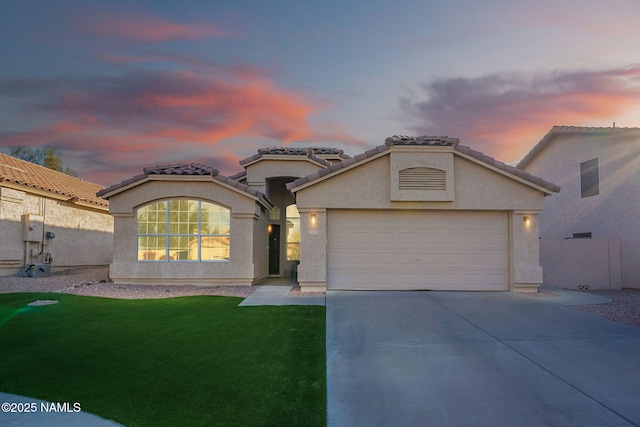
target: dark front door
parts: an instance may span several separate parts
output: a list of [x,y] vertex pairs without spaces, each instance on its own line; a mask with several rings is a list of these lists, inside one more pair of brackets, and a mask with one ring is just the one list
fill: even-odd
[[280,274],[280,225],[270,224],[268,229],[269,247],[269,275],[276,275]]

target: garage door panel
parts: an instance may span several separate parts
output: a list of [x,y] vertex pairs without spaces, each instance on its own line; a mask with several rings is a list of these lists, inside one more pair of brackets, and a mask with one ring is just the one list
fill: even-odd
[[507,290],[507,213],[493,212],[476,212],[472,213],[454,212],[398,211],[348,211],[330,210],[328,214],[328,289],[423,289],[446,290]]

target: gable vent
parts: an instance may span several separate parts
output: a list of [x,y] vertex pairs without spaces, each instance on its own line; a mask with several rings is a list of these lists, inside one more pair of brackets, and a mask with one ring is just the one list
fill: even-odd
[[446,190],[446,174],[444,170],[424,167],[417,167],[415,168],[410,168],[399,171],[399,190]]

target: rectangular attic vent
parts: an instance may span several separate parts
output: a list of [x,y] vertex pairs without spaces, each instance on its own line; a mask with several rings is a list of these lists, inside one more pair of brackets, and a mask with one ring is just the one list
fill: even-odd
[[446,190],[446,171],[433,168],[423,167],[416,167],[402,170],[399,171],[399,190]]

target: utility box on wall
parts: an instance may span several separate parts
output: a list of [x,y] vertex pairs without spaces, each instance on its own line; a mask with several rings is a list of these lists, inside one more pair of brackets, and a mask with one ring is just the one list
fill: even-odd
[[24,241],[33,242],[41,242],[43,237],[44,220],[43,216],[30,214],[22,214],[23,232],[23,237]]
[[28,266],[26,273],[28,277],[34,278],[41,277],[47,277],[51,276],[51,264],[32,264]]

